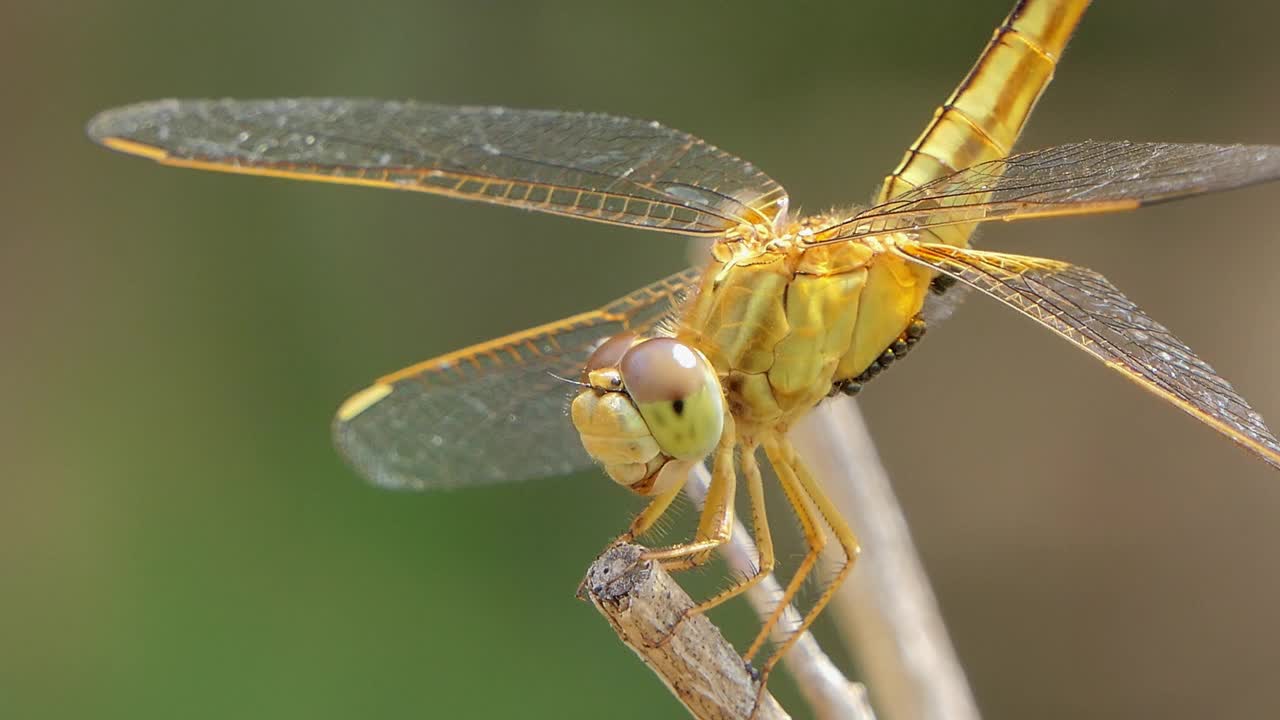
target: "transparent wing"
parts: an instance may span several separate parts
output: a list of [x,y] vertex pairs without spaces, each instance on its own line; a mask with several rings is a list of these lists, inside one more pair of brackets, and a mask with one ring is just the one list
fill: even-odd
[[599,340],[627,330],[640,333],[664,320],[698,280],[699,270],[690,269],[654,283],[596,310],[450,353],[384,377],[344,402],[333,423],[334,442],[358,473],[377,485],[401,489],[434,489],[524,480],[566,474],[592,465],[568,416],[569,401],[579,388],[558,378],[576,379]]
[[982,163],[928,183],[815,233],[813,245],[879,234],[1001,219],[1010,220],[1058,215],[1087,214],[1132,209],[1145,204],[1245,186],[1280,178],[1280,146],[1219,145],[1088,141],[1049,148]]
[[650,122],[599,114],[438,105],[350,98],[305,98],[258,100],[159,100],[105,111],[89,122],[88,135],[107,147],[183,167],[420,191],[594,220],[690,234],[717,234],[743,223],[772,225],[788,204],[784,189],[754,166],[688,134]]
[[1143,387],[1213,427],[1275,467],[1280,468],[1280,444],[1258,414],[1204,361],[1160,324],[1150,318],[1099,273],[1060,261],[960,249],[945,244],[901,243],[897,249],[908,258],[964,282],[1041,323]]

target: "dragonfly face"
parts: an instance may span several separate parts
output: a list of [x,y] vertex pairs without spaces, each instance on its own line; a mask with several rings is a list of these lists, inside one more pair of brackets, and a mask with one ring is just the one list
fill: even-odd
[[628,332],[605,341],[588,360],[584,374],[590,388],[578,394],[571,406],[571,417],[586,450],[615,481],[644,496],[679,490],[692,462],[701,461],[720,441],[724,425],[724,397],[714,368],[697,349],[670,338],[661,337],[639,340]]
[[[606,115],[349,99],[166,100],[106,111],[90,122],[89,135],[106,146],[175,166],[410,190],[714,240],[711,263],[669,276],[600,308],[445,355],[381,378],[343,404],[334,423],[335,442],[359,472],[382,487],[423,489],[505,482],[562,474],[602,463],[617,482],[654,498],[625,535],[631,538],[651,528],[676,495],[689,465],[710,453],[714,482],[694,540],[651,552],[649,557],[676,569],[696,565],[728,537],[739,475],[756,506],[763,496],[755,452],[763,447],[811,543],[806,568],[826,541],[824,521],[851,561],[858,543],[785,437],[791,423],[833,391],[859,388],[920,338],[925,295],[947,279],[970,286],[1030,318],[1278,468],[1280,444],[1242,397],[1206,363],[1096,272],[1059,261],[970,249],[971,233],[978,222],[1109,212],[1280,178],[1280,147],[1090,141],[1017,154],[1009,153],[1087,4],[1085,0],[1024,0],[1017,3],[973,68],[882,185],[876,205],[860,210],[791,221],[787,191],[755,166],[688,134],[649,122]],[[852,565],[850,561],[818,599],[799,629],[807,628]],[[774,565],[767,527],[758,527],[762,574]],[[699,607],[710,608],[757,582],[759,575],[732,586]],[[572,399],[572,424],[564,416],[571,397],[565,377],[583,377],[587,387]],[[776,613],[746,653],[750,658],[766,638]],[[787,647],[785,643],[763,667],[766,674]]]

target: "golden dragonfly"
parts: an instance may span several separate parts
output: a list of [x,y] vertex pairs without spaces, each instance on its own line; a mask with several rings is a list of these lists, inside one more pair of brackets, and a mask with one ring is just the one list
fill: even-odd
[[1256,412],[1214,370],[1098,273],[1063,261],[974,250],[969,241],[977,223],[1108,212],[1280,178],[1280,147],[1088,141],[1011,155],[1011,149],[1052,74],[1088,0],[1022,0],[999,27],[977,62],[884,182],[872,206],[792,218],[787,191],[759,168],[699,139],[661,124],[602,114],[436,105],[363,99],[163,100],[101,112],[88,126],[91,137],[110,148],[180,167],[416,191],[714,240],[710,261],[648,285],[597,309],[466,348],[385,376],[341,405],[332,428],[337,445],[357,471],[376,484],[392,488],[433,489],[533,479],[601,465],[615,482],[652,499],[622,537],[631,539],[651,529],[679,493],[691,467],[711,456],[712,482],[693,540],[649,551],[647,557],[676,570],[697,565],[730,537],[738,476],[745,480],[760,556],[757,571],[698,605],[702,612],[746,590],[775,568],[757,449],[763,448],[809,544],[777,608],[744,654],[751,661],[833,534],[847,561],[809,609],[797,629],[760,667],[763,677],[817,616],[854,565],[859,542],[788,440],[787,431],[797,419],[831,394],[853,394],[919,343],[931,306],[959,282],[1017,310],[1278,468],[1280,445]]

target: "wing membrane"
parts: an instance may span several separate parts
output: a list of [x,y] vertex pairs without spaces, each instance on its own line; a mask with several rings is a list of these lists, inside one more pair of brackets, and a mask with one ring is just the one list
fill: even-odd
[[691,234],[718,234],[744,223],[772,225],[788,204],[785,190],[757,168],[693,136],[653,123],[609,115],[483,107],[462,107],[348,98],[304,98],[261,100],[168,100],[143,103],[102,112],[89,123],[89,136],[108,147],[175,166],[420,191],[606,222]]
[[962,281],[1032,318],[1145,388],[1213,427],[1275,467],[1280,468],[1280,444],[1250,405],[1204,361],[1160,324],[1150,318],[1101,275],[1089,269],[1054,260],[967,250],[941,244],[901,243],[897,249],[908,258]]
[[979,164],[923,185],[814,234],[813,245],[881,234],[1000,219],[1011,220],[1058,215],[1087,214],[1131,209],[1141,205],[1193,195],[1235,188],[1280,178],[1280,147],[1271,146],[1186,144],[1089,141],[1034,151]]
[[360,474],[377,485],[400,489],[433,489],[514,481],[566,474],[592,465],[567,414],[569,400],[578,388],[557,378],[577,378],[587,358],[599,340],[624,331],[642,332],[665,319],[700,275],[697,269],[689,269],[639,290],[600,309],[451,353],[381,378],[375,384],[351,397],[339,410],[332,427],[336,445]]

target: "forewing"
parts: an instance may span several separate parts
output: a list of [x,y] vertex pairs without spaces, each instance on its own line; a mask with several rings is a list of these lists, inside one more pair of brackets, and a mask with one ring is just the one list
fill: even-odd
[[345,401],[333,423],[334,442],[356,471],[377,485],[400,489],[433,489],[517,481],[570,473],[592,465],[567,414],[570,399],[580,388],[564,380],[577,380],[588,356],[600,340],[624,331],[641,333],[668,317],[688,290],[695,286],[699,271],[690,269],[649,285],[602,308],[451,353],[389,375]]
[[1280,146],[1181,144],[1089,141],[1029,152],[978,164],[924,185],[813,234],[812,244],[964,223],[1118,211],[1197,194],[1230,189],[1280,178]]
[[595,220],[689,234],[718,234],[744,223],[772,225],[788,204],[784,189],[754,166],[691,135],[650,122],[599,114],[440,105],[351,98],[305,98],[260,100],[167,100],[142,103],[102,112],[89,123],[89,136],[106,146],[175,166],[420,191]]
[[1280,444],[1258,414],[1204,361],[1160,324],[1150,318],[1101,275],[1088,269],[1053,260],[965,250],[939,244],[903,243],[897,247],[906,257],[957,279],[1027,315],[1139,384],[1231,438],[1275,467],[1280,468]]

